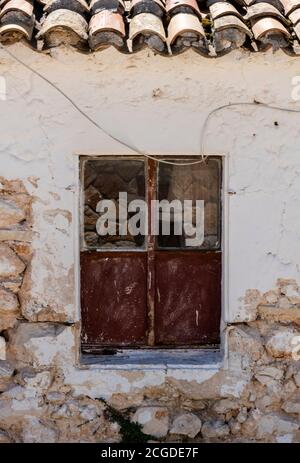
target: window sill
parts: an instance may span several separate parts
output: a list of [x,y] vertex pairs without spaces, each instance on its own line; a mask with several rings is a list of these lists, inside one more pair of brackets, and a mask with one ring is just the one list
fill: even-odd
[[114,355],[104,355],[84,354],[81,356],[80,363],[81,368],[98,369],[139,369],[143,370],[148,369],[185,369],[218,370],[223,366],[223,355],[220,349],[176,349],[171,350],[161,349],[144,349],[142,350],[126,350],[120,351]]

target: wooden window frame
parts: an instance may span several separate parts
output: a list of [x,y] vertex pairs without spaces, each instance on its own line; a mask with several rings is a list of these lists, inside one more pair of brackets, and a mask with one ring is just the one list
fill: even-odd
[[[81,161],[82,157],[84,161],[101,159],[112,160],[110,159],[129,160],[143,160],[145,167],[145,174],[146,196],[149,205],[151,199],[156,199],[157,187],[158,168],[155,161],[148,160],[143,156],[109,155],[100,155],[98,156],[82,156],[80,159],[80,209],[81,212],[84,203],[83,198],[82,171],[84,163]],[[145,247],[132,249],[129,251],[136,253],[143,252],[147,252],[149,257],[148,270],[148,286],[153,289],[147,293],[149,311],[148,316],[149,320],[153,323],[153,308],[155,297],[155,286],[150,284],[155,271],[154,254],[158,247],[156,244],[156,237],[149,233]],[[221,181],[219,221],[220,233],[221,240],[220,249],[224,258],[224,249],[223,245],[224,241],[223,228],[224,206],[225,208],[223,191],[224,187],[224,168],[223,157],[218,155],[208,157],[221,159]],[[174,155],[167,158],[171,160],[194,161],[200,157],[183,155],[184,156]],[[82,213],[80,213],[80,249],[82,245],[81,237],[83,232]],[[128,252],[128,249],[111,249],[108,253],[121,253]],[[199,346],[193,346],[188,345],[175,347],[178,349],[190,349],[199,348]],[[151,175],[151,182],[149,182],[148,169],[155,169],[155,175]],[[152,344],[150,335],[148,343],[143,349],[151,348]],[[106,253],[108,251],[100,248],[96,252]],[[135,349],[132,346],[124,347],[120,346],[121,349]],[[205,250],[197,249],[197,252],[205,252]],[[179,249],[173,249],[173,252],[180,252]],[[223,269],[221,280],[223,288]],[[223,307],[223,302],[224,298],[222,294],[222,300],[221,307]],[[157,159],[165,157],[167,156],[157,156]],[[149,220],[149,232],[151,225],[151,220]],[[170,252],[169,249],[162,252]],[[154,347],[158,349],[162,348],[158,346]],[[149,212],[149,218],[152,216]],[[168,347],[164,346],[163,349]],[[187,252],[185,250],[181,252]]]

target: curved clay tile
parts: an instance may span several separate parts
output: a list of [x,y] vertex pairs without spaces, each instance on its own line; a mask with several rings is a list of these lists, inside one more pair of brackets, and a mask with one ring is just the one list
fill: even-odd
[[215,32],[219,32],[225,29],[235,29],[239,30],[250,37],[252,36],[250,29],[249,29],[245,23],[235,16],[231,15],[227,15],[229,16],[224,16],[220,17],[215,20],[214,21],[214,28]]
[[178,13],[171,18],[168,28],[168,41],[172,50],[172,54],[178,54],[191,47],[192,47],[203,54],[207,55],[208,51],[206,46],[206,42],[205,33],[202,25],[197,15],[182,13]]
[[168,40],[171,46],[178,37],[184,34],[190,33],[194,34],[203,38],[205,37],[205,33],[202,25],[198,18],[195,15],[180,13],[171,18],[168,28]]
[[89,43],[92,50],[100,50],[108,47],[112,45],[113,46],[119,49],[125,48],[127,51],[126,44],[126,34],[124,20],[123,16],[119,13],[107,10],[103,10],[93,16],[90,21],[89,28]]
[[252,25],[252,29],[254,36],[255,40],[259,40],[266,36],[271,35],[282,35],[289,39],[290,35],[289,31],[285,28],[283,24],[276,19],[272,18],[263,18],[261,19],[260,19]]
[[291,12],[300,7],[300,1],[298,0],[281,0],[281,2],[284,8],[285,15],[288,16]]
[[107,10],[120,13],[121,14],[123,14],[125,10],[125,6],[123,1],[121,0],[92,0],[90,3],[90,8],[89,6],[92,15],[93,15],[102,11]]
[[27,16],[31,18],[33,15],[33,4],[25,0],[9,0],[2,9],[0,13],[0,19],[7,13],[13,11],[20,12]]
[[299,41],[300,39],[300,22],[299,22],[294,26],[294,30]]
[[209,7],[209,10],[213,20],[214,20],[220,17],[228,15],[232,15],[236,16],[241,19],[243,19],[242,15],[239,12],[234,6],[227,2],[217,2],[215,3]]
[[165,7],[168,14],[177,13],[193,13],[197,14],[201,19],[202,15],[202,14],[199,8],[198,4],[196,0],[166,0],[166,7]]
[[279,19],[285,23],[287,24],[288,22],[286,18],[278,11],[279,10],[269,3],[265,2],[260,2],[262,3],[257,3],[249,7],[247,11],[247,16],[246,16],[248,20],[253,20],[257,19],[261,17],[274,17]]
[[282,3],[281,0],[256,0],[251,3],[252,4],[267,3],[273,6],[279,11],[283,14],[284,14],[284,8]]
[[129,31],[129,38],[132,42],[132,51],[136,51],[146,46],[147,46],[157,52],[163,54],[167,52],[166,43],[166,37],[164,27],[161,19],[155,15],[150,13],[142,13],[133,17],[130,22]]
[[9,23],[11,24],[5,24],[1,26],[0,27],[0,42],[2,43],[9,44],[17,42],[24,38],[28,41],[31,39],[33,27],[31,31],[27,28],[17,24]]
[[213,24],[214,32],[214,43],[215,49],[217,53],[226,53],[234,49],[241,47],[245,42],[247,36],[251,37],[252,36],[251,32],[247,26],[238,17],[231,15],[223,16],[216,19]]
[[289,15],[289,18],[292,22],[294,26],[299,22],[300,18],[300,8],[299,8],[295,10]]
[[281,22],[274,18],[263,18],[256,21],[252,26],[252,30],[255,38],[258,42],[258,48],[261,52],[271,48],[275,51],[281,48],[286,48],[290,47],[290,42],[291,36],[288,30],[284,26]]
[[23,0],[11,0],[7,2],[2,2],[2,7],[0,15],[0,42],[13,43],[24,38],[31,41],[35,21],[35,17],[33,13],[33,6],[31,1]]
[[137,5],[141,3],[143,4],[147,4],[147,3],[151,4],[155,3],[160,6],[164,11],[165,7],[165,0],[130,0],[131,4],[130,8]]
[[86,1],[84,0],[50,0],[45,4],[44,11],[49,14],[54,11],[60,9],[68,9],[72,11],[76,12],[80,14],[85,14],[89,12],[89,7]]
[[43,39],[48,47],[55,47],[63,44],[73,46],[79,48],[84,48],[88,37],[88,25],[83,16],[78,13],[65,9],[59,9],[50,13],[43,22],[41,29],[37,35],[37,39]]
[[159,17],[159,18],[163,18],[165,12],[165,8],[164,3],[160,0],[133,0],[131,1],[130,12],[130,16],[133,17],[139,14],[144,13],[150,13],[155,15]]

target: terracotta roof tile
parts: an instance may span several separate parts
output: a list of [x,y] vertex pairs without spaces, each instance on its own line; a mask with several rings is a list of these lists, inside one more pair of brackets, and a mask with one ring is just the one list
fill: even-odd
[[25,38],[28,42],[31,40],[35,23],[34,6],[32,1],[22,0],[1,1],[0,24],[0,41],[6,43],[12,43]]
[[197,0],[166,0],[166,11],[170,16],[170,14],[183,13],[193,13],[200,17],[201,19],[202,15]]
[[87,4],[85,0],[68,0],[68,2],[67,3],[60,0],[51,0],[46,2],[44,7],[44,11],[48,14],[55,10],[68,7],[67,9],[69,9],[80,14],[89,13],[90,9],[88,4]]
[[92,50],[100,50],[108,47],[112,45],[121,50],[127,50],[126,41],[126,34],[124,18],[117,8],[115,11],[107,10],[101,10],[92,16],[89,25],[89,45]]
[[282,23],[277,20],[270,17],[266,18],[262,18],[257,21],[253,24],[252,29],[255,38],[258,39],[264,36],[276,33],[277,34],[282,34],[287,37],[290,37],[290,34],[288,30],[284,27]]
[[300,40],[300,22],[298,23],[294,26],[294,29],[298,39]]
[[289,14],[289,18],[292,22],[294,26],[295,25],[299,22],[300,18],[300,6],[299,8],[295,10],[291,13]]
[[300,1],[298,0],[281,0],[281,4],[282,3],[285,15],[287,16],[295,9],[300,7]]
[[129,27],[129,39],[131,43],[131,48],[133,52],[139,51],[141,48],[148,47],[159,53],[166,53],[167,51],[166,36],[164,26],[162,20],[158,15],[150,13],[140,13],[133,16],[130,22]]
[[208,49],[206,41],[205,32],[198,15],[187,13],[178,13],[171,17],[168,27],[168,41],[173,54],[180,53],[191,47],[196,51],[201,52],[205,55]]
[[21,0],[10,0],[5,4],[1,10],[0,15],[0,19],[7,13],[13,11],[19,13],[17,12],[23,13],[30,18],[33,16],[33,4],[27,1]]
[[280,48],[289,54],[294,55],[299,51],[300,29],[300,0],[131,0],[0,0],[0,42],[5,43],[12,43],[20,40],[39,50],[55,47],[64,44],[86,52],[97,51],[113,46],[123,53],[134,53],[144,48],[150,48],[156,53],[168,56],[175,55],[189,49],[208,57],[220,56],[234,49],[241,47],[254,52],[271,48],[275,51]]
[[240,19],[244,19],[242,15],[233,5],[228,2],[220,1],[217,2],[212,4],[209,8],[210,13],[213,20],[215,20],[220,17],[228,15],[234,15],[240,18]]
[[247,10],[247,19],[249,20],[253,20],[258,18],[269,17],[275,17],[279,19],[285,23],[288,23],[288,21],[279,10],[271,4],[270,4],[266,2],[260,2],[262,3],[257,3],[250,6]]
[[165,13],[165,4],[161,2],[163,1],[157,0],[131,0],[129,8],[129,13],[131,17],[133,17],[141,13],[151,13],[161,18],[163,18],[163,17]]
[[60,9],[55,10],[43,17],[41,21],[42,26],[36,37],[43,40],[46,46],[51,47],[58,46],[64,44],[69,44],[84,49],[88,39],[88,23],[80,13],[67,9],[60,8]]

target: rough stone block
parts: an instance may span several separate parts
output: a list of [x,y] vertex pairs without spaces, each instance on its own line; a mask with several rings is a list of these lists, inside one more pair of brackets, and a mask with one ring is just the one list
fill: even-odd
[[0,190],[7,193],[14,193],[16,194],[27,193],[24,185],[22,181],[18,179],[9,180],[1,176],[0,179]]
[[264,293],[263,297],[267,304],[276,304],[279,298],[280,294],[279,295],[279,290],[271,290],[265,293]]
[[58,430],[51,428],[43,423],[42,420],[34,416],[26,416],[23,421],[22,430],[22,442],[27,443],[56,443],[58,436]]
[[294,374],[294,380],[298,388],[299,387],[300,389],[300,370]]
[[205,422],[202,427],[201,433],[204,438],[212,439],[217,438],[223,438],[229,435],[230,433],[230,429],[228,425],[222,421],[216,421],[214,422]]
[[2,317],[0,314],[0,332],[6,330],[13,328],[17,323],[18,321],[16,317],[14,316],[8,316]]
[[299,397],[292,400],[288,400],[286,401],[282,404],[282,408],[286,413],[291,414],[296,414],[300,415],[300,397],[298,396]]
[[292,305],[287,299],[287,304],[275,306],[269,305],[263,305],[259,306],[258,311],[259,316],[263,320],[274,322],[280,322],[287,323],[285,322],[300,324],[300,305],[298,306]]
[[164,437],[168,433],[169,425],[169,413],[167,407],[140,407],[135,413],[132,418],[132,421],[140,424],[144,433],[159,438]]
[[0,332],[7,329],[11,328],[15,325],[17,321],[16,317],[18,316],[19,312],[19,304],[17,296],[12,292],[0,287]]
[[34,391],[26,389],[25,387],[17,386],[13,386],[1,394],[0,399],[0,424],[20,424],[20,419],[26,415],[35,415],[40,416],[43,411],[42,400],[42,396],[40,395],[38,390]]
[[231,434],[236,435],[240,433],[241,431],[241,424],[233,419],[232,418],[229,422],[229,426]]
[[186,413],[176,417],[174,421],[170,430],[170,433],[173,434],[183,435],[188,437],[193,438],[200,432],[202,423],[200,419],[194,414],[190,413]]
[[0,243],[0,278],[12,278],[16,277],[20,274],[25,270],[25,265],[23,262],[15,253],[9,246],[3,243]]
[[195,380],[179,380],[170,376],[168,379],[169,384],[172,385],[173,390],[177,390],[181,395],[182,397],[195,400],[214,400],[222,398],[241,398],[245,393],[249,382],[250,376],[249,372],[245,372],[240,370],[228,370],[222,369],[214,374],[206,380],[198,382]]
[[4,289],[3,290],[0,286],[0,317],[6,316],[17,315],[19,311],[19,304],[17,296],[11,292]]
[[9,434],[4,431],[0,431],[0,444],[7,443],[12,443],[12,441],[9,435]]
[[218,414],[225,414],[231,411],[232,410],[237,410],[241,407],[239,405],[236,401],[229,399],[221,399],[221,400],[215,403],[213,407],[213,410]]
[[299,338],[298,344],[300,344],[300,333],[292,328],[282,328],[273,331],[268,340],[266,344],[266,349],[270,355],[276,358],[291,358],[296,351],[297,345],[297,338]]
[[23,280],[22,275],[19,275],[18,277],[7,280],[5,280],[1,281],[1,288],[8,290],[15,294],[18,293],[22,285]]
[[25,216],[24,211],[13,203],[12,201],[5,198],[0,198],[0,227],[3,228],[12,226],[16,225],[22,221],[25,220]]
[[74,348],[75,343],[73,329],[71,326],[62,325],[54,323],[21,323],[11,334],[11,340],[8,353],[9,357],[15,359],[22,364],[37,367],[48,366],[67,365],[74,362],[75,357]]
[[6,360],[6,342],[4,338],[0,336],[0,360]]
[[0,360],[0,391],[1,391],[5,390],[7,386],[10,382],[14,372],[14,368],[10,362],[4,360]]
[[247,290],[245,296],[241,300],[242,305],[239,316],[235,321],[238,322],[249,322],[254,321],[257,317],[257,309],[259,305],[263,302],[263,295],[258,290],[254,289]]
[[246,328],[238,327],[232,327],[229,333],[228,340],[228,347],[229,353],[237,352],[242,356],[248,356],[251,360],[256,361],[260,359],[264,352],[262,341],[257,332]]
[[256,409],[252,409],[247,417],[247,418],[242,424],[242,433],[244,436],[251,437],[255,435],[260,417],[261,415],[260,411]]
[[281,294],[283,294],[290,302],[295,304],[300,303],[300,289],[295,279],[278,279],[277,284],[280,289]]
[[275,384],[278,381],[282,379],[284,374],[282,370],[278,368],[270,366],[262,366],[257,369],[255,375],[254,375],[257,380],[262,384],[266,386],[270,386]]
[[262,415],[257,422],[257,438],[265,441],[273,436],[278,436],[283,435],[292,434],[298,430],[299,426],[295,420],[290,420],[275,413],[270,414]]
[[0,241],[5,241],[26,242],[30,242],[32,239],[33,235],[32,231],[25,229],[12,229],[8,230],[2,229],[4,230],[0,230]]

